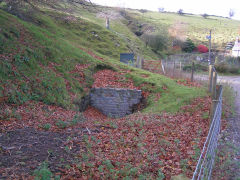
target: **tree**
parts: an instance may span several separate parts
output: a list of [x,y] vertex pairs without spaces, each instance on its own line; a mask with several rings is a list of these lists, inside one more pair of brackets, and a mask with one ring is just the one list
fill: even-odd
[[188,38],[183,44],[182,49],[184,52],[188,52],[189,53],[194,52],[192,51],[196,48],[192,40]]
[[161,32],[153,33],[155,34],[150,34],[146,33],[142,35],[142,38],[146,45],[146,46],[150,46],[154,52],[162,51],[162,50],[166,49],[169,43],[169,39],[167,31],[162,30]]
[[235,11],[232,9],[230,9],[229,12],[229,17],[231,18],[235,15]]
[[203,16],[202,17],[206,19],[209,15],[205,13],[201,15]]
[[183,13],[183,9],[180,9],[176,12],[180,15],[181,15],[185,14]]

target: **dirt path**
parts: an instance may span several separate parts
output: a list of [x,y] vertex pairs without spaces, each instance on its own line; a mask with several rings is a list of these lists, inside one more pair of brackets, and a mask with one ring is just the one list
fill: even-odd
[[228,76],[220,76],[219,78],[219,82],[227,83],[232,87],[236,94],[235,104],[236,110],[235,108],[236,112],[236,113],[239,119],[240,111],[240,76],[232,76],[234,77]]
[[82,139],[82,130],[76,130],[76,132],[64,132],[60,133],[47,131],[41,131],[31,128],[24,128],[11,131],[0,135],[0,179],[21,179],[26,177],[26,179],[32,178],[28,177],[45,161],[47,162],[50,169],[53,173],[57,172],[61,172],[61,169],[64,169],[67,165],[77,161],[78,159],[77,155],[80,149],[79,143]]
[[[231,155],[228,160],[231,161],[226,165],[222,164],[222,168],[219,169],[220,172],[222,170],[227,172],[231,180],[239,180],[240,178],[240,76],[219,76],[218,79],[218,83],[221,84],[225,85],[227,84],[232,87],[235,93],[235,114],[227,119],[227,123],[228,125],[226,129],[221,133],[221,139],[219,145],[219,149],[223,150],[221,151],[226,151],[225,154],[231,154]],[[204,80],[204,81],[208,80],[208,76],[204,75],[203,75],[196,77],[197,79]],[[217,179],[214,176],[213,179]]]
[[[235,102],[236,112],[237,115],[240,115],[240,76],[218,76],[218,83],[220,84],[224,84],[222,85],[226,84],[230,85],[232,87],[236,94]],[[206,75],[198,75],[196,78],[200,80],[204,80],[204,81],[208,80],[208,76]]]
[[240,180],[240,77],[238,76],[234,77],[222,77],[218,78],[220,79],[219,81],[224,83],[224,82],[229,84],[233,89],[236,94],[235,95],[235,113],[233,116],[233,117],[228,118],[228,125],[229,125],[226,130],[226,132],[223,132],[226,136],[223,142],[224,143],[229,144],[230,141],[231,146],[229,146],[229,151],[232,152],[233,155],[231,159],[232,159],[232,169],[231,167],[232,179]]

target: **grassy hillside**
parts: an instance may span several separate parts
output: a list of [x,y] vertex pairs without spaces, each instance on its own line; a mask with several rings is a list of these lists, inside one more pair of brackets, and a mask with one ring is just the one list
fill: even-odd
[[[112,69],[120,72],[124,69],[132,69],[126,76],[134,80],[136,86],[146,83],[145,91],[152,92],[151,96],[162,91],[164,85],[168,90],[162,96],[166,98],[166,102],[161,101],[158,107],[153,105],[155,102],[149,99],[150,107],[153,106],[155,112],[162,110],[177,111],[183,103],[189,102],[190,99],[204,94],[201,89],[190,88],[178,85],[176,82],[160,75],[155,75],[141,70],[128,67],[118,61],[117,58],[120,52],[127,50],[126,45],[119,37],[98,25],[86,20],[76,18],[73,22],[69,21],[65,22],[65,18],[70,16],[63,14],[48,12],[45,14],[37,14],[32,17],[32,22],[25,22],[1,10],[0,20],[3,27],[0,32],[1,44],[1,61],[0,65],[1,97],[8,97],[8,102],[21,104],[29,100],[43,101],[43,103],[60,105],[66,108],[74,107],[73,102],[79,99],[89,91],[94,81],[93,74],[100,69]],[[94,51],[95,52],[100,51],[98,54],[103,56],[107,60],[95,59],[81,49]],[[87,65],[86,67],[78,71],[75,67]],[[148,84],[152,84],[155,90],[147,89]],[[141,77],[141,73],[148,74],[148,78]],[[120,46],[112,50],[117,42]],[[180,101],[172,102],[177,97]],[[169,106],[165,105],[168,100]]]
[[[126,12],[125,10],[117,8],[112,8],[100,6],[92,6],[85,8],[83,8],[83,6],[76,4],[71,4],[62,2],[60,5],[64,8],[66,8],[71,12],[70,14],[98,25],[102,27],[103,28],[105,28],[105,24],[106,18],[104,17],[109,17],[110,19],[110,29],[109,31],[124,42],[125,42],[126,46],[128,49],[128,51],[133,52],[137,55],[144,56],[142,57],[149,58],[157,58],[158,56],[153,52],[152,52],[150,48],[145,46],[144,42],[138,37],[134,34],[134,32],[125,24],[128,24],[128,20],[125,18],[123,14],[127,13]],[[117,46],[114,50],[118,50]],[[61,12],[63,10],[57,10]],[[119,56],[118,54],[118,58],[119,60]],[[103,51],[102,54],[104,54]]]
[[[210,99],[204,88],[188,83],[183,80],[179,81],[164,76],[128,66],[119,62],[119,53],[124,52],[138,52],[146,58],[157,58],[157,56],[150,48],[146,48],[144,42],[134,34],[135,23],[130,27],[125,25],[129,21],[123,17],[111,20],[112,30],[107,30],[104,26],[104,19],[98,16],[99,12],[95,9],[88,10],[81,7],[69,5],[73,11],[54,10],[49,8],[41,8],[42,12],[27,14],[24,21],[0,9],[0,131],[3,135],[0,139],[0,178],[6,178],[19,179],[23,177],[41,179],[59,178],[68,179],[74,178],[79,179],[111,179],[136,178],[169,179],[175,175],[184,174],[191,178],[201,148],[208,131]],[[147,101],[147,107],[139,112],[124,118],[108,118],[90,106],[84,113],[79,113],[79,102],[98,82],[100,87],[117,87],[141,89]]]
[[[208,44],[206,37],[209,33],[209,30],[212,29],[212,36],[213,48],[220,49],[225,48],[226,44],[231,41],[235,41],[240,32],[240,21],[230,19],[221,17],[213,16],[209,16],[208,15],[206,19],[199,15],[191,15],[187,14],[183,15],[179,15],[176,13],[163,13],[140,10],[125,9],[117,8],[110,8],[98,6],[95,6],[94,11],[89,13],[85,13],[86,10],[84,10],[79,7],[74,9],[74,15],[80,16],[100,25],[104,27],[105,21],[104,16],[109,16],[110,20],[111,28],[115,31],[120,33],[131,40],[136,46],[136,43],[141,50],[143,46],[144,47],[134,33],[134,32],[138,31],[142,31],[144,32],[150,29],[150,32],[159,31],[163,29],[169,32],[169,36],[173,38],[185,39],[188,38],[192,39],[197,45],[199,43]],[[146,52],[148,51],[144,51],[143,55],[147,54],[151,56],[152,54]]]
[[234,41],[239,34],[240,26],[240,21],[224,18],[212,16],[205,18],[195,15],[183,15],[181,16],[177,14],[173,13],[166,13],[148,12],[143,14],[145,16],[140,16],[136,12],[137,17],[141,17],[139,19],[145,21],[158,27],[164,24],[167,26],[171,34],[177,37],[180,36],[187,37],[191,39],[196,42],[201,43],[207,44],[206,34],[207,36],[212,28],[212,36],[213,48],[220,48],[225,47],[227,42]]
[[[43,101],[46,103],[52,103],[66,107],[70,105],[70,98],[69,93],[76,93],[80,98],[84,87],[90,86],[91,76],[87,76],[86,83],[85,85],[81,85],[73,78],[78,78],[79,75],[69,73],[78,63],[83,64],[90,62],[92,66],[88,68],[94,68],[95,63],[99,62],[85,53],[84,53],[67,40],[62,38],[64,32],[61,32],[61,28],[57,28],[55,23],[47,17],[41,22],[41,15],[38,22],[45,28],[42,28],[31,23],[24,22],[11,15],[1,11],[0,19],[3,26],[1,30],[1,71],[2,95],[9,97],[9,101],[13,103],[23,103],[30,99]],[[68,93],[65,82],[69,83],[71,88]],[[86,73],[90,73],[90,70],[86,69]]]

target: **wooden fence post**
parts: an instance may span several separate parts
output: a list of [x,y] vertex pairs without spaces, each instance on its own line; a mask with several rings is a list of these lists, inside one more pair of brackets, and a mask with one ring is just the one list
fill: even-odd
[[213,65],[209,65],[209,91],[211,94],[212,90],[213,76]]
[[217,99],[217,72],[214,70],[215,71],[211,70],[213,71],[212,74],[212,88],[211,86],[212,92],[212,105],[210,114],[211,120],[214,118],[215,110],[216,112],[217,102],[218,104]]
[[194,78],[194,70],[195,66],[194,68],[194,62],[192,62],[192,66],[191,77],[191,82],[193,82]]
[[212,87],[212,99],[216,100],[217,96],[216,88],[217,82],[217,72],[215,71],[213,71],[213,76],[212,80],[213,78]]
[[143,70],[144,68],[144,59],[142,57],[142,63],[141,64]]
[[138,68],[143,69],[143,58],[140,58],[140,67]]

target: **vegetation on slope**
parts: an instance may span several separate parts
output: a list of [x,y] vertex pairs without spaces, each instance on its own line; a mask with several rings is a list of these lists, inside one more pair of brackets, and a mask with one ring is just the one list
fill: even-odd
[[[119,53],[134,50],[144,53],[145,57],[154,58],[158,56],[149,48],[145,48],[145,44],[119,19],[112,23],[114,27],[113,31],[107,31],[101,23],[105,20],[96,17],[96,12],[83,10],[81,16],[75,11],[71,14],[59,10],[54,11],[45,7],[42,11],[28,16],[28,21],[21,20],[0,9],[0,85],[0,131],[4,133],[0,150],[1,167],[0,171],[3,176],[19,179],[22,173],[27,177],[34,175],[38,178],[53,177],[45,162],[33,175],[27,163],[34,158],[33,168],[45,159],[49,161],[51,170],[62,177],[71,178],[110,178],[114,177],[119,178],[171,178],[171,176],[183,173],[191,176],[198,156],[208,129],[209,99],[205,100],[198,98],[206,96],[205,89],[197,87],[185,86],[174,80],[161,75],[130,67],[119,62]],[[142,112],[120,119],[107,118],[92,108],[88,108],[84,113],[80,113],[76,104],[99,81],[102,86],[121,87],[133,87],[142,90],[148,105]],[[13,140],[17,148],[11,149],[12,157],[4,150]],[[29,151],[23,152],[22,144],[27,139],[31,147]],[[19,163],[17,171],[8,158],[12,158]],[[56,145],[56,138],[62,142],[61,148]],[[16,134],[22,134],[20,139],[13,138]],[[5,135],[11,138],[11,142],[5,139]],[[177,114],[171,114],[161,113],[165,111]],[[5,134],[9,130],[14,133]],[[42,138],[35,139],[38,134]],[[115,158],[118,152],[120,158]],[[105,156],[109,159],[103,160]],[[78,10],[81,7],[74,7]],[[97,75],[102,72],[102,76]],[[33,157],[33,153],[38,155]],[[41,153],[37,153],[40,149]]]
[[[104,66],[111,67],[117,71],[121,71],[121,68],[129,68],[113,58],[126,49],[126,44],[114,34],[97,25],[85,20],[76,18],[71,16],[74,20],[65,22],[67,16],[63,14],[48,12],[44,15],[39,13],[33,17],[32,23],[22,21],[11,15],[1,10],[0,20],[3,27],[1,30],[1,79],[2,86],[1,93],[1,97],[8,97],[9,102],[14,103],[23,103],[29,100],[33,100],[42,101],[48,104],[54,104],[66,107],[73,107],[73,100],[79,99],[88,91],[84,91],[90,88],[94,80],[92,76],[98,70],[100,63]],[[181,102],[185,102],[200,94],[193,88],[181,87],[171,80],[159,75],[155,75],[145,72],[151,77],[147,78],[140,77],[143,70],[135,69],[126,76],[136,79],[137,86],[144,82],[153,84],[158,89],[152,93],[159,92],[163,85],[170,89],[177,90],[184,92],[183,94],[173,93],[173,98],[179,96]],[[110,59],[104,61],[100,59],[95,59],[81,49],[87,50],[92,49],[102,51],[105,58],[106,56]],[[87,66],[78,71],[76,66],[87,65]],[[119,43],[120,47],[114,49],[115,43]],[[168,92],[166,96],[171,96],[172,92]],[[184,96],[187,94],[194,94],[190,96]]]
[[[105,17],[110,17],[110,30],[127,43],[129,48],[135,53],[144,56],[146,59],[151,58],[161,57],[167,54],[171,54],[175,52],[175,49],[172,49],[172,45],[180,45],[188,38],[192,40],[196,44],[194,45],[204,44],[208,46],[208,41],[206,37],[209,33],[210,28],[212,31],[212,47],[216,50],[223,50],[228,42],[235,41],[235,37],[239,35],[240,21],[214,16],[208,16],[207,18],[197,15],[189,15],[191,14],[180,15],[176,13],[170,13],[166,12],[162,13],[143,10],[137,10],[117,8],[113,8],[98,6],[94,6],[94,8],[83,9],[82,6],[75,6],[69,5],[68,7],[73,11],[74,15],[86,19],[103,27],[105,27]],[[149,35],[160,38],[159,42],[160,46],[159,51],[156,51],[154,47],[150,46],[146,46],[151,37]]]
[[175,13],[167,13],[151,12],[149,11],[142,13],[136,10],[137,11],[128,11],[129,14],[137,21],[141,23],[145,23],[154,27],[157,29],[165,27],[169,33],[170,37],[174,39],[178,39],[183,40],[188,38],[192,39],[196,43],[202,43],[207,45],[208,41],[206,37],[209,33],[210,28],[212,31],[212,41],[214,49],[218,49],[225,48],[227,42],[234,41],[237,36],[239,35],[240,21],[220,17],[212,16],[207,17],[209,18],[204,18],[200,16],[194,15],[185,15],[181,16]]

